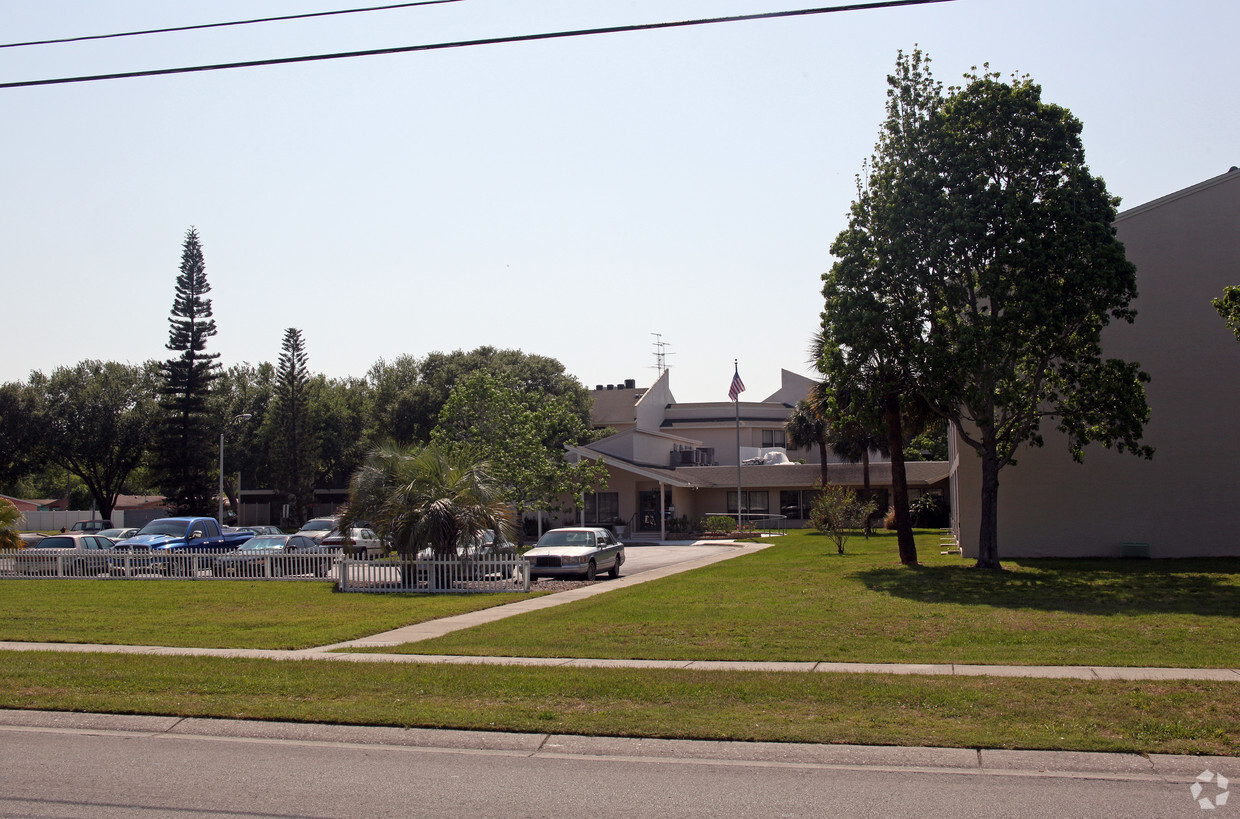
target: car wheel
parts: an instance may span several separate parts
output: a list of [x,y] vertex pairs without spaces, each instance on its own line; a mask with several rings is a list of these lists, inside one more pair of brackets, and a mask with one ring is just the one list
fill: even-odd
[[585,579],[588,581],[593,581],[596,579],[597,571],[597,566],[595,560],[591,559],[588,564],[585,575]]
[[86,565],[84,561],[75,561],[72,565],[70,573],[75,576],[85,577],[87,573]]
[[609,570],[608,574],[613,579],[620,578],[620,571],[622,560],[618,555],[615,562]]

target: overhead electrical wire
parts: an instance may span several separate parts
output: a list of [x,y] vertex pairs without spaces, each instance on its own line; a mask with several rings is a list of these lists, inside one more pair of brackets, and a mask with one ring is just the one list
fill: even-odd
[[955,0],[880,0],[836,6],[689,20],[628,25],[438,43],[403,46],[356,51],[255,60],[238,62],[37,80],[0,83],[0,89],[78,83],[235,69],[438,50],[467,47],[517,43],[595,35],[631,32],[815,15],[843,12],[950,2]]
[[200,24],[97,35],[87,35],[62,38],[0,44],[0,49],[59,44],[189,31],[264,23],[379,11],[456,2],[462,0],[418,0],[420,1],[361,8],[356,8],[251,19],[235,21]]

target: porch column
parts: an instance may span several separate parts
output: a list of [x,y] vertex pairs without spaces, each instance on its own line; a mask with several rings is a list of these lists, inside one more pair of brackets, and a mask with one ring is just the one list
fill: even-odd
[[658,492],[659,496],[660,541],[666,540],[666,523],[665,506],[664,483],[660,479]]

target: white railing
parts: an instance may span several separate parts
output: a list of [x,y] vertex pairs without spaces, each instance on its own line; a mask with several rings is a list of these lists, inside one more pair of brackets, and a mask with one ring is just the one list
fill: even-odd
[[222,579],[336,580],[340,591],[373,592],[422,592],[445,593],[529,592],[529,562],[519,557],[402,560],[395,557],[344,557],[334,552],[299,553],[266,555],[244,550],[215,550],[190,553],[111,550],[45,553],[38,549],[0,550],[0,578],[31,578],[82,577],[106,579],[156,579],[164,577],[201,580]]
[[213,550],[190,553],[182,552],[88,550],[67,552],[33,549],[0,550],[0,577],[84,577],[148,579],[162,577],[197,579],[224,578],[269,579],[320,579],[334,577],[339,554],[327,552],[317,553],[263,554],[241,550]]
[[523,592],[530,591],[529,562],[519,557],[497,557],[471,559],[364,559],[348,558],[341,560],[338,566],[338,589],[343,592],[421,592],[444,593]]

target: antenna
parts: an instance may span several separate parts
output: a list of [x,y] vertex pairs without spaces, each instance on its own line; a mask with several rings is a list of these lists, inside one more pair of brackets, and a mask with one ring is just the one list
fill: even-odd
[[653,344],[656,348],[656,367],[660,376],[669,368],[666,362],[666,356],[675,354],[666,352],[666,348],[670,344],[662,340],[662,335],[659,333],[650,333],[657,339]]

